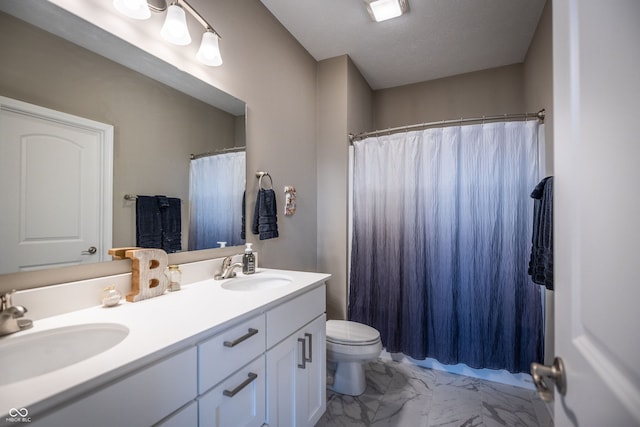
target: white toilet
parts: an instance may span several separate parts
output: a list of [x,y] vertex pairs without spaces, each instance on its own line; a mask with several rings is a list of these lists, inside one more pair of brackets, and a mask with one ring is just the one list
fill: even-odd
[[363,364],[377,358],[382,350],[382,346],[379,332],[371,327],[357,322],[338,320],[327,320],[326,325],[326,345],[328,362],[336,365],[333,385],[328,386],[337,393],[355,396],[362,394],[366,387],[365,373]]

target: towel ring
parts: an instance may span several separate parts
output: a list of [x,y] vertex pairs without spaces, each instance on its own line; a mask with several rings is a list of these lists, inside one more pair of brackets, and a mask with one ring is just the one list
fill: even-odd
[[[258,182],[259,189],[273,189],[273,183],[272,178],[269,173],[259,171],[261,172],[257,172],[256,175],[259,179],[259,184]],[[268,188],[263,188],[262,184],[262,180],[265,176],[269,178],[270,187]]]

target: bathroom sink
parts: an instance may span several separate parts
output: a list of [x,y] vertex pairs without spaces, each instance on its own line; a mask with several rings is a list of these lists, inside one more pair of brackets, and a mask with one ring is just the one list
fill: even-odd
[[98,323],[56,328],[21,336],[10,336],[0,339],[0,366],[4,367],[0,378],[0,385],[7,384],[28,379],[66,367],[89,358],[105,351],[120,343],[129,333],[129,329],[123,325],[112,323]]
[[253,291],[266,290],[280,287],[292,283],[292,278],[286,275],[267,273],[269,274],[257,273],[253,276],[244,276],[228,280],[221,285],[224,289],[236,291]]

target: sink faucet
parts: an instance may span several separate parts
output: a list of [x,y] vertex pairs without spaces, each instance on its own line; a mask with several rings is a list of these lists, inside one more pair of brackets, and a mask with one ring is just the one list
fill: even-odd
[[12,291],[0,296],[0,336],[11,334],[29,328],[33,326],[33,321],[29,319],[22,319],[27,310],[24,306],[14,306],[12,302],[12,296],[15,292],[15,289]]
[[235,268],[242,268],[243,264],[239,262],[235,263],[232,263],[232,256],[227,256],[223,260],[220,272],[214,276],[214,280],[221,280],[231,278],[236,276]]

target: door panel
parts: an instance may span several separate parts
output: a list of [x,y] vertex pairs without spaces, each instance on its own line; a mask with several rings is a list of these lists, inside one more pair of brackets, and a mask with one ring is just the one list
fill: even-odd
[[637,75],[640,65],[640,2],[632,0],[605,2],[594,0],[553,0],[554,69],[554,146],[555,168],[554,222],[556,321],[556,354],[564,359],[567,376],[567,394],[555,398],[555,426],[640,426],[640,323],[638,273],[640,230],[640,169],[637,164],[640,153],[640,141],[636,127],[640,86]]
[[[111,186],[112,127],[6,98],[0,98],[0,198],[3,202],[3,217],[0,223],[0,274],[14,272],[108,260],[107,251],[111,244],[112,193]],[[90,247],[96,247],[95,253],[91,253]]]

